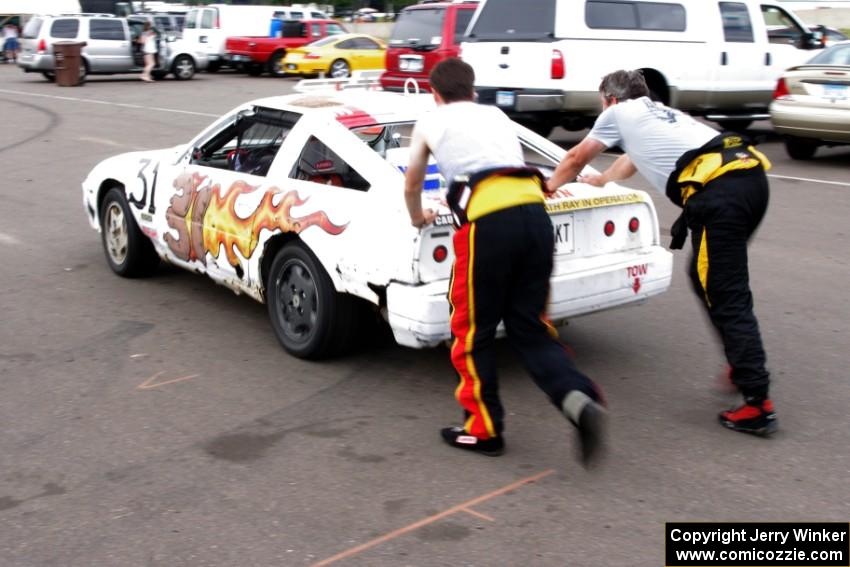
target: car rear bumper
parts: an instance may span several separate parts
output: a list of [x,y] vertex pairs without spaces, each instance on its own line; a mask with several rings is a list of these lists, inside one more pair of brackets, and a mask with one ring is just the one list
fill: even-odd
[[20,53],[17,59],[17,65],[26,72],[33,72],[54,71],[54,60],[52,55],[46,54],[28,54]]
[[417,87],[407,82],[415,81],[418,86],[420,91],[427,92],[431,92],[430,83],[427,75],[395,74],[391,72],[386,72],[380,76],[380,82],[383,89],[387,91],[398,92],[405,92],[405,83],[410,84],[407,90],[414,93]]
[[[550,298],[548,314],[554,325],[562,323],[569,318],[597,311],[641,302],[668,289],[672,276],[673,255],[661,246],[653,246],[642,250],[577,260],[570,270],[551,277]],[[387,302],[388,320],[396,341],[402,345],[415,348],[431,347],[450,339],[448,292],[448,280],[417,286],[398,283],[391,283],[387,289]],[[504,331],[500,325],[500,335]]]
[[316,75],[328,72],[329,66],[328,62],[312,62],[306,63],[303,61],[292,62],[284,60],[282,65],[285,73],[300,75]]
[[770,107],[772,123],[775,131],[781,134],[830,142],[850,143],[850,112],[846,104],[836,104],[832,107],[819,107],[807,106],[791,101],[776,100]]
[[[476,87],[479,102],[483,104],[497,105],[509,114],[516,113],[543,113],[560,112],[577,115],[595,115],[599,113],[599,96],[597,92],[566,91],[554,89],[531,89],[502,87]],[[497,93],[507,93],[508,91],[514,93],[513,104],[498,104]]]

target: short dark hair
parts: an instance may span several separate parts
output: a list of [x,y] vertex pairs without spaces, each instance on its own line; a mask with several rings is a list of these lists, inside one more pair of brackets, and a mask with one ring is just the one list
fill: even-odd
[[474,100],[475,95],[474,86],[475,77],[473,68],[468,63],[453,57],[438,63],[431,72],[429,78],[432,89],[438,93],[445,102],[468,101]]
[[613,97],[619,100],[626,100],[639,98],[645,96],[650,96],[650,92],[641,70],[636,70],[629,71],[623,70],[618,70],[604,76],[599,86],[599,92],[606,97]]

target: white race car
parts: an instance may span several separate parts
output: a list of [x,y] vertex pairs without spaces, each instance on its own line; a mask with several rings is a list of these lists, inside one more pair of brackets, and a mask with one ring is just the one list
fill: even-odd
[[[356,335],[363,306],[374,306],[389,324],[398,344],[419,348],[433,346],[450,338],[447,292],[453,258],[451,217],[444,201],[446,184],[433,164],[426,179],[423,204],[440,212],[435,224],[420,231],[410,225],[403,198],[403,177],[413,123],[435,104],[429,95],[411,96],[390,93],[341,91],[332,93],[298,94],[262,99],[242,105],[215,122],[187,144],[164,150],[126,153],[102,161],[82,183],[84,206],[92,227],[101,232],[107,261],[114,272],[127,278],[152,274],[161,259],[208,276],[217,282],[267,304],[274,332],[286,350],[298,357],[317,358],[339,352]],[[549,316],[556,325],[573,316],[637,302],[667,290],[671,281],[672,255],[661,246],[654,204],[646,193],[610,184],[602,189],[576,183],[565,186],[546,201],[554,227],[556,255],[552,277]],[[565,150],[516,124],[528,163],[550,176]]]

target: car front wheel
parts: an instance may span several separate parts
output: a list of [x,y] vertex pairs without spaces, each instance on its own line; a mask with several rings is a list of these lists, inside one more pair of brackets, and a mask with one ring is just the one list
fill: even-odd
[[285,51],[280,51],[274,53],[269,60],[268,65],[268,70],[271,75],[277,77],[284,77],[286,74],[283,62],[286,55]]
[[355,308],[354,299],[349,295],[337,293],[330,278],[313,253],[300,242],[291,242],[283,247],[277,254],[270,269],[266,294],[267,305],[274,332],[285,350],[296,357],[308,359],[319,359],[337,354],[353,341]]
[[184,55],[179,55],[172,64],[172,71],[176,80],[189,80],[195,75],[195,64],[191,57]]
[[345,60],[339,59],[333,62],[330,67],[330,76],[333,78],[347,78],[351,75],[351,70],[349,64]]
[[159,263],[159,259],[149,239],[141,232],[131,212],[122,187],[113,187],[106,195],[101,206],[101,233],[104,250],[108,264],[115,273],[123,277],[144,277],[152,274]]

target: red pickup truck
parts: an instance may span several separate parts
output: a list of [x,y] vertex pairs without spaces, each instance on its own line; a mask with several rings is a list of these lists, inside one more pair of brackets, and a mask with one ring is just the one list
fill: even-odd
[[300,47],[327,36],[347,33],[345,27],[333,20],[291,20],[283,22],[277,37],[258,37],[248,36],[227,38],[225,59],[229,64],[246,69],[249,74],[257,76],[267,71],[274,76],[285,76],[281,63],[289,49]]

